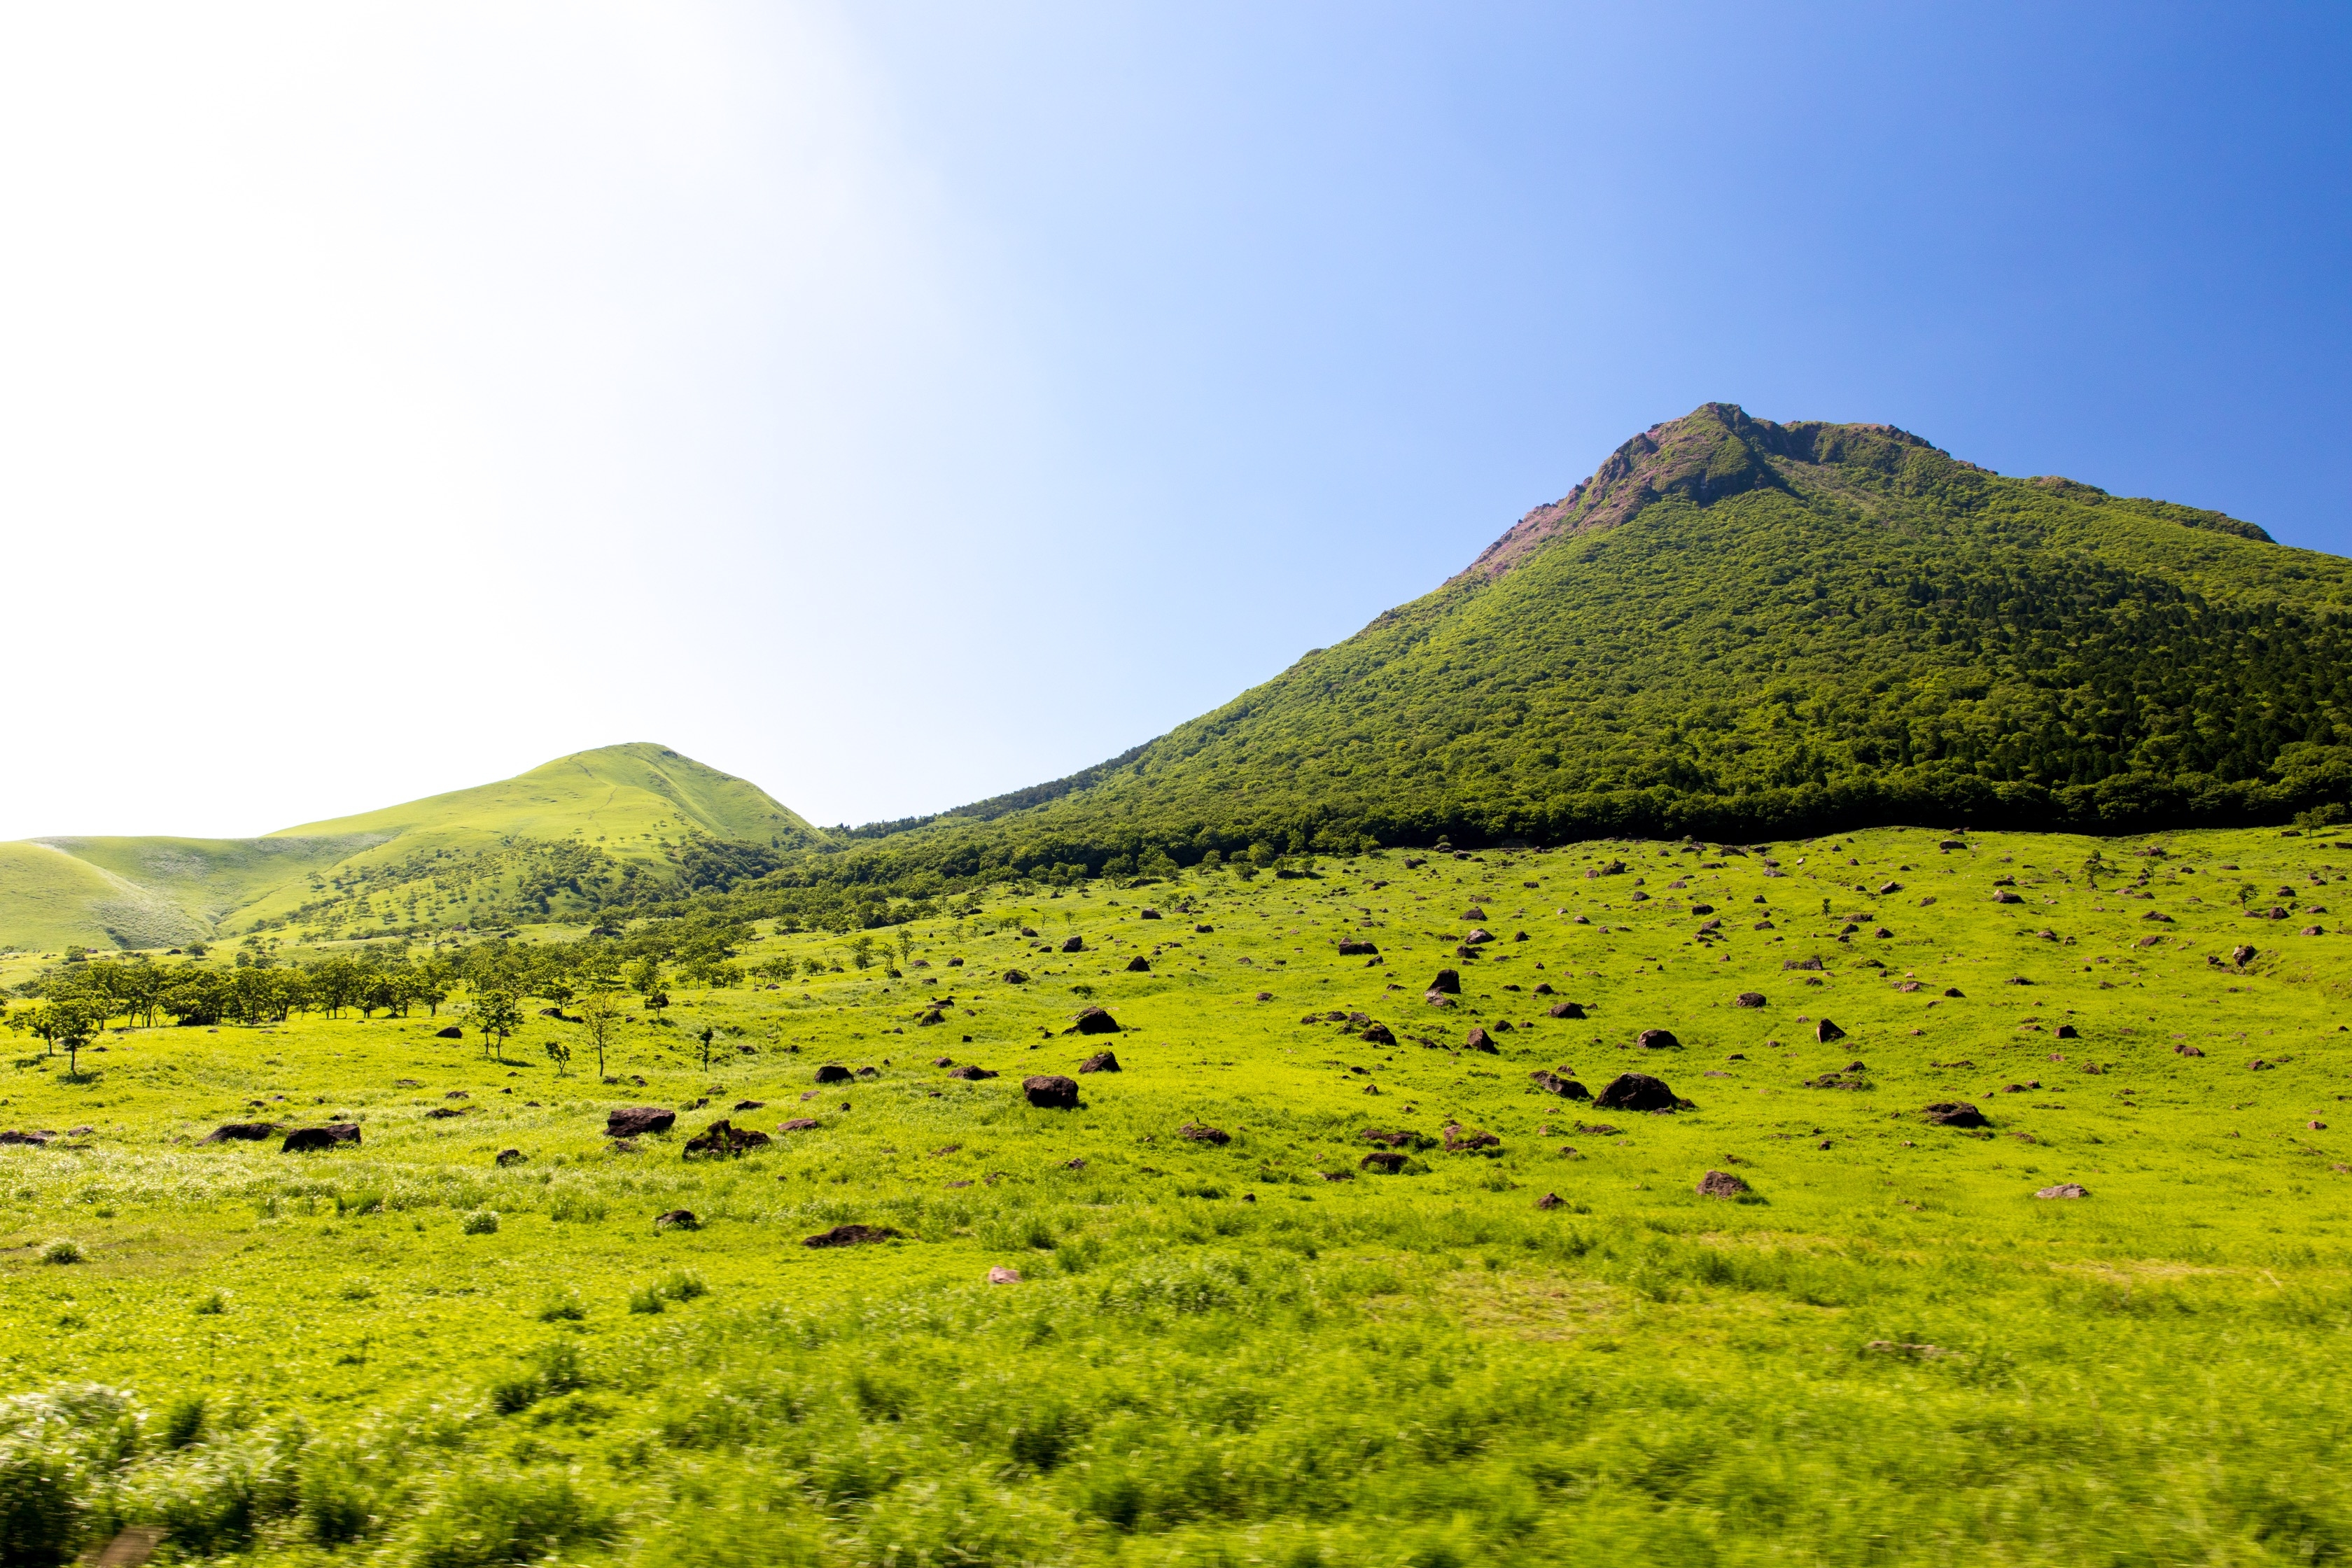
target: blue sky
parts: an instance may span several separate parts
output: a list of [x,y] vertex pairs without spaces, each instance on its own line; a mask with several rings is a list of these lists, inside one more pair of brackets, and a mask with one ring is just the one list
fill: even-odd
[[[16,521],[19,582],[73,583],[102,549],[106,586],[18,596],[0,632],[21,730],[104,756],[124,731],[95,691],[173,689],[205,699],[147,704],[130,766],[17,771],[0,786],[0,832],[254,832],[475,782],[609,740],[657,739],[740,773],[825,822],[929,811],[1079,768],[1215,704],[1455,572],[1528,507],[1560,496],[1630,434],[1715,398],[1766,417],[1893,421],[1975,462],[2229,510],[2297,545],[2344,553],[2352,306],[2352,12],[2339,6],[1186,5],[233,7],[194,22],[165,6],[5,24],[0,168],[34,243],[0,266],[0,509]],[[256,700],[302,716],[259,746],[206,704]]]

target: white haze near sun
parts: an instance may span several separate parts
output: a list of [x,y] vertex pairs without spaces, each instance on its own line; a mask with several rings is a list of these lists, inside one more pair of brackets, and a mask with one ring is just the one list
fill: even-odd
[[[1053,556],[1063,542],[1013,502],[1054,443],[1014,345],[992,333],[972,282],[989,265],[894,136],[848,40],[822,9],[402,5],[13,7],[0,14],[0,190],[13,239],[0,247],[0,496],[8,589],[0,619],[13,756],[0,782],[0,833],[248,834],[503,776],[566,752],[624,740],[661,740],[828,819],[938,807],[1035,771],[1034,733],[991,720],[993,706],[1056,702],[1063,692],[1002,673],[1024,646],[990,595],[1006,563]],[[1032,571],[1041,595],[1066,586],[1058,571]]]

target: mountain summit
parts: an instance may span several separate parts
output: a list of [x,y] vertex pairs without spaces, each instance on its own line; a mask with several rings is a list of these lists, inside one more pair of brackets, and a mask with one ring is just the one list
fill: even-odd
[[1563,499],[1528,512],[1455,578],[1211,712],[1086,773],[932,818],[892,850],[944,871],[1223,850],[1565,837],[1622,832],[1760,837],[1899,820],[2108,829],[2275,819],[2352,791],[2352,691],[2346,655],[2352,563],[2275,544],[2259,527],[2211,511],[2116,496],[2068,479],[2004,478],[1889,425],[1764,421],[1714,402],[1632,438]]

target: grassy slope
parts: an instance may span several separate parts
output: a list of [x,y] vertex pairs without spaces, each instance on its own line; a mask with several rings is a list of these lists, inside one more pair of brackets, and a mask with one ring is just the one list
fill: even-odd
[[[36,947],[83,944],[165,945],[283,915],[340,883],[361,884],[386,905],[403,897],[412,880],[405,868],[419,857],[478,858],[514,839],[591,841],[620,861],[657,866],[665,847],[695,836],[791,846],[820,837],[806,822],[751,784],[650,743],[630,743],[558,758],[519,777],[353,816],[289,828],[259,839],[214,840],[160,837],[62,838],[40,841],[46,850],[0,846],[0,944]],[[58,853],[88,870],[57,865]]]
[[[998,816],[987,802],[894,843],[894,851],[947,861],[1085,859],[1160,842],[1186,854],[1252,840],[1432,843],[1437,835],[1556,839],[1636,825],[1759,837],[1826,817],[2132,826],[2147,817],[2279,816],[2352,789],[2352,654],[2343,611],[2352,601],[2352,563],[2272,543],[2221,515],[1983,472],[1911,438],[1864,426],[1772,426],[1710,408],[1655,433],[1665,447],[1607,485],[1581,488],[1555,531],[1380,618],[1049,805]],[[1707,489],[1675,440],[1720,446]],[[1636,484],[1656,487],[1627,521],[1609,502]]]
[[[629,1025],[611,1087],[551,1076],[541,1047],[576,1029],[536,1018],[499,1064],[414,1020],[122,1035],[83,1083],[23,1058],[0,1118],[97,1130],[79,1148],[0,1149],[12,1179],[0,1229],[0,1363],[8,1392],[90,1377],[132,1387],[150,1410],[205,1394],[215,1436],[131,1471],[126,1513],[178,1520],[190,1542],[269,1453],[290,1512],[264,1525],[261,1560],[310,1561],[298,1541],[352,1498],[392,1561],[441,1565],[541,1553],[648,1563],[1263,1562],[2310,1562],[2352,1551],[2352,1508],[2339,1484],[2352,1204],[2335,1117],[2352,1067],[2338,1025],[2352,973],[2329,910],[2352,848],[2244,830],[2171,838],[2141,888],[2084,886],[2085,839],[1990,836],[1948,854],[1928,833],[1890,830],[1781,850],[1782,871],[1660,844],[1327,868],[1322,881],[1191,876],[1180,886],[997,906],[978,922],[922,926],[908,982],[847,973],[789,989],[680,994],[679,1027]],[[1660,1117],[1601,1113],[1535,1091],[1536,1067],[1661,1072],[1697,1109]],[[182,1142],[224,1119],[356,1114],[365,1150],[315,1159]],[[1352,1179],[1367,1125],[1436,1131],[1453,1121],[1500,1134],[1500,1158],[1426,1153],[1426,1174]],[[677,1143],[742,1098],[739,1124],[819,1123],[730,1166],[683,1163]],[[1450,1013],[1420,1000],[1476,900],[1502,938]],[[1114,1046],[1127,1071],[1087,1078],[1076,1114],[1026,1108],[1020,1074],[1068,1070],[1097,1043]],[[598,1133],[608,1105],[709,1102],[636,1154],[608,1153]],[[1099,1043],[1058,1035],[1086,984],[1129,1029]],[[798,1238],[853,1219],[904,1233],[884,1247],[812,1252]],[[1354,1007],[1392,1024],[1401,1044],[1381,1050],[1301,1015]],[[1958,1096],[1993,1116],[1986,1135],[1926,1126],[1919,1107]],[[1709,1167],[1745,1174],[1761,1202],[1727,1205],[1691,1192]],[[1528,989],[1540,980],[1591,1008],[1587,1022],[1549,1020]],[[1508,1021],[1495,1058],[1454,1050],[1467,1024]],[[811,1091],[825,1060],[877,1066],[878,1079]],[[927,1065],[939,1053],[1003,1071],[973,1085]],[[729,1031],[708,1074],[689,1037],[705,1020]],[[39,1243],[79,1238],[91,1261],[44,1267]],[[1335,957],[1341,934],[1371,936],[1387,963]],[[681,1205],[708,1227],[656,1236],[651,1215]],[[1805,1087],[1859,1060],[1864,1089]],[[1195,1121],[1234,1134],[1222,1149],[1176,1135]],[[2036,1188],[2071,1179],[2088,1201],[2036,1202]],[[831,939],[782,936],[761,946],[822,955]],[[1703,940],[1693,901],[1713,903],[1727,934]],[[1680,1050],[1635,1049],[1645,1027],[1675,1029]],[[916,1024],[922,1002],[951,996],[945,1028]],[[475,1209],[500,1215],[496,1235],[460,1234]],[[984,1287],[990,1265],[1019,1267],[1029,1283]],[[1195,913],[1142,923],[1141,899]]]

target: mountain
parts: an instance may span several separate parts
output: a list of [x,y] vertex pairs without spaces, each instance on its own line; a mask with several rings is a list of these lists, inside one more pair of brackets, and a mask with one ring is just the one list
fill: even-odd
[[1517,521],[1459,575],[1221,707],[1095,770],[894,829],[859,852],[908,870],[957,878],[992,866],[1033,870],[1265,846],[1276,850],[1632,833],[1755,837],[1896,821],[2112,829],[2265,821],[2341,803],[2352,786],[2352,563],[2274,543],[2259,527],[2210,511],[2115,495],[2066,479],[1996,475],[1890,426],[1758,421],[1735,405],[1713,403],[1627,441],[1582,485]]
[[593,909],[761,874],[786,852],[824,842],[817,829],[754,786],[653,743],[629,743],[561,757],[514,778],[348,817],[304,825],[257,838],[61,837],[0,845],[0,946],[48,949],[71,943],[142,948],[180,944],[260,929],[299,929],[315,934],[400,931],[437,925],[491,922]]

